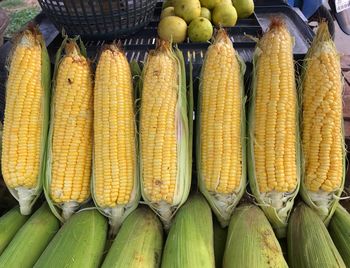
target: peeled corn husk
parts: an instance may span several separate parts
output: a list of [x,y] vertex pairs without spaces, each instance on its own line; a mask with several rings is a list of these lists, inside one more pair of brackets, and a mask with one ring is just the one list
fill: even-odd
[[120,229],[102,265],[102,268],[122,267],[125,268],[155,268],[160,266],[163,241],[163,233],[162,224],[154,213],[149,208],[141,207],[131,213],[126,219]]
[[197,195],[190,197],[183,207],[182,206],[176,215],[169,232],[165,245],[163,254],[161,268],[192,268],[196,267],[209,268],[214,268],[215,264],[213,242],[213,229],[212,216],[210,208],[203,196],[197,194]]
[[[298,114],[298,102],[296,86],[294,75],[294,67],[292,45],[293,47],[293,40],[283,20],[279,18],[274,18],[271,23],[270,28],[258,42],[254,53],[253,62],[253,71],[252,94],[249,105],[248,124],[248,140],[247,153],[248,175],[251,190],[257,202],[269,220],[278,238],[282,238],[286,236],[287,225],[289,216],[294,204],[294,200],[298,193],[300,184],[300,144]],[[261,81],[266,81],[263,79],[270,79],[267,81],[275,81],[274,75],[279,76],[282,82],[285,77],[288,81],[288,87],[280,90],[288,90],[295,95],[295,102],[288,105],[295,108],[295,122],[291,123],[293,127],[293,135],[295,138],[293,142],[295,149],[295,156],[293,150],[293,158],[295,162],[291,163],[293,171],[296,173],[295,184],[292,190],[284,191],[276,191],[275,189],[264,192],[260,190],[258,181],[255,156],[255,145],[260,146],[256,141],[255,129],[256,121],[255,111],[256,112],[256,105],[258,82],[258,73],[260,69],[269,68],[269,66],[265,66],[262,61],[262,56],[266,59],[273,59],[260,47],[265,43],[264,49],[268,49],[272,55],[275,51],[265,44],[270,44],[269,38],[281,35],[280,33],[288,33],[288,47],[286,43],[286,35],[282,35],[283,38],[280,42],[284,41],[280,48],[283,48],[283,53],[288,53],[283,61],[279,59],[277,63],[283,66],[289,75],[288,78],[283,76],[281,71],[276,73],[270,72],[267,78],[262,74]],[[283,136],[285,141],[290,136]],[[270,141],[268,135],[265,141]],[[288,132],[286,128],[281,131]],[[284,175],[285,178],[291,179],[291,178]],[[276,162],[273,167],[277,167]],[[275,147],[275,152],[278,152]]]
[[[141,104],[139,108],[140,112],[140,124],[139,137],[140,153],[139,157],[140,169],[141,192],[143,199],[160,218],[167,230],[171,221],[176,212],[184,203],[187,199],[191,187],[192,167],[192,128],[193,108],[191,107],[192,101],[187,98],[193,96],[187,90],[185,65],[182,52],[177,48],[173,49],[172,44],[166,41],[160,40],[156,49],[150,52],[142,71],[140,87]],[[177,172],[175,180],[176,181],[174,194],[171,202],[162,199],[159,201],[153,201],[145,186],[143,172],[144,161],[142,154],[142,149],[143,145],[142,140],[142,115],[143,111],[142,104],[143,83],[147,70],[150,65],[150,57],[160,56],[170,58],[176,61],[178,73],[178,84],[176,85],[177,95],[177,102],[175,116],[176,127],[177,157]],[[157,72],[163,72],[161,65]],[[192,87],[190,84],[189,88],[191,91]],[[152,75],[159,75],[156,73]]]
[[281,247],[276,237],[270,224],[262,211],[258,207],[251,205],[244,205],[235,209],[229,227],[223,263],[223,268],[246,267],[254,268],[271,267],[288,267],[283,255]]
[[[101,122],[97,121],[102,119],[95,114],[99,111],[95,109],[103,109],[98,105],[99,103],[98,96],[101,96],[97,92],[104,95],[104,92],[110,96],[119,90],[122,92],[127,92],[121,82],[124,81],[128,78],[139,75],[138,65],[121,66],[130,68],[130,77],[125,78],[124,73],[122,68],[118,66],[118,61],[122,61],[120,54],[127,61],[126,56],[120,45],[114,43],[110,45],[105,45],[102,50],[95,75],[94,104],[95,115],[94,119],[94,130],[95,132]],[[110,230],[109,231],[111,237],[114,237],[118,231],[121,225],[128,215],[137,208],[141,196],[137,156],[138,146],[136,132],[135,134],[134,141],[135,155],[134,175],[133,179],[128,176],[118,178],[116,175],[112,177],[113,183],[116,183],[118,179],[122,180],[132,181],[132,187],[129,194],[129,201],[120,203],[116,201],[113,206],[104,206],[99,204],[99,192],[97,189],[98,181],[96,177],[96,154],[97,146],[95,141],[93,153],[93,169],[91,181],[91,195],[98,210],[109,219]],[[115,110],[117,106],[126,107],[121,101],[116,101],[112,98],[109,99],[110,110]],[[103,59],[103,53],[112,52],[111,63]],[[104,84],[108,79],[119,82],[114,84],[114,88],[108,88],[111,86]],[[117,126],[114,130],[111,125],[109,130],[112,136],[119,130]],[[136,130],[135,108],[133,105],[133,117],[132,119]],[[105,72],[106,68],[110,72],[108,77],[105,76]],[[136,100],[134,90],[132,96],[132,101]],[[106,195],[111,194],[112,190],[105,192]],[[116,160],[111,160],[111,163],[118,164]],[[122,190],[120,184],[117,189]],[[98,72],[98,68],[102,68],[100,72]],[[112,118],[110,123],[116,120]],[[122,164],[124,163],[119,163],[119,169]],[[112,71],[116,68],[116,73]],[[112,157],[107,154],[106,157]],[[135,88],[131,87],[132,91]]]
[[[234,209],[245,192],[246,186],[246,124],[245,105],[246,101],[244,89],[244,75],[246,67],[243,61],[235,50],[229,37],[224,29],[220,29],[216,35],[214,43],[209,47],[205,57],[201,73],[201,81],[199,85],[198,98],[198,110],[196,114],[197,125],[196,128],[196,163],[198,175],[198,181],[199,189],[206,198],[222,226],[225,227],[229,224],[230,218]],[[231,122],[220,122],[214,127],[222,127],[224,123],[231,124],[235,127],[239,127],[240,139],[240,145],[236,150],[240,149],[241,161],[236,161],[240,163],[240,176],[230,179],[239,181],[236,188],[230,192],[226,193],[215,190],[209,189],[206,180],[217,180],[216,190],[221,179],[219,173],[216,178],[206,178],[203,173],[202,162],[201,138],[202,114],[202,107],[204,102],[203,91],[203,81],[206,81],[204,75],[206,69],[211,70],[210,66],[219,67],[218,73],[214,73],[220,81],[226,77],[228,85],[228,80],[233,77],[240,76],[236,84],[229,85],[229,89],[224,89],[231,91],[239,96],[241,109],[240,115],[238,119],[232,119]],[[218,62],[213,62],[213,54],[211,59],[208,53],[219,53],[223,51],[227,52],[231,59],[227,55],[227,60],[226,64],[233,69],[235,73],[220,66]],[[217,88],[212,88],[212,90],[224,91],[218,83]],[[235,165],[235,161],[230,162],[225,159],[227,163]],[[225,92],[220,92],[217,94],[225,94]],[[224,109],[224,106],[217,109]],[[238,68],[232,68],[236,65]],[[230,80],[236,81],[234,78]],[[208,91],[211,89],[206,87]],[[217,149],[214,145],[214,150]],[[237,123],[235,120],[239,120]],[[232,152],[234,155],[236,152]]]
[[350,214],[340,204],[335,211],[331,220],[329,224],[328,229],[333,241],[337,248],[345,263],[347,267],[350,267]]
[[288,243],[288,257],[290,268],[308,268],[331,267],[346,267],[346,266],[331,238],[324,224],[319,216],[313,210],[301,202],[292,212],[288,226],[288,233],[287,237]]
[[[341,126],[341,132],[339,136],[340,141],[337,141],[335,146],[341,144],[341,155],[337,155],[341,160],[343,162],[342,175],[338,177],[340,181],[339,187],[330,192],[320,189],[316,192],[308,190],[305,183],[305,178],[306,170],[305,163],[303,163],[303,169],[300,189],[300,193],[303,199],[309,206],[315,210],[325,223],[327,226],[331,218],[339,203],[339,199],[343,191],[346,174],[346,153],[344,135],[343,115],[341,114],[338,119]],[[329,55],[336,58],[334,62],[337,62],[337,66],[329,66],[330,62],[326,68],[321,67],[316,71],[321,72],[328,68],[329,71],[333,70],[337,77],[332,78],[341,80],[341,74],[340,57],[328,29],[328,25],[325,21],[319,24],[317,33],[306,56],[306,60],[304,62],[302,77],[302,83],[305,83],[306,78],[306,71],[309,67],[309,63],[312,58],[315,58],[322,61],[322,56]],[[328,90],[330,92],[339,92],[339,95],[332,101],[341,105],[341,90],[333,82]],[[321,95],[323,99],[325,98],[323,90]],[[325,126],[330,129],[330,122]],[[315,118],[314,120],[319,120],[322,124],[324,120],[320,120]],[[329,169],[336,168],[331,166],[330,165]],[[324,141],[325,145],[329,141]],[[342,81],[339,82],[342,86]],[[333,155],[334,159],[336,155]]]
[[[86,49],[82,41],[78,37],[71,39],[66,36],[65,37],[61,45],[56,54],[55,61],[55,66],[53,78],[52,96],[51,100],[52,104],[50,108],[50,124],[48,134],[48,138],[46,154],[46,163],[44,173],[45,177],[43,182],[43,186],[46,199],[50,207],[52,212],[61,222],[65,222],[67,220],[76,212],[80,209],[83,204],[87,203],[90,199],[90,187],[88,187],[88,194],[84,201],[71,200],[62,202],[55,202],[52,196],[53,192],[51,190],[52,181],[54,176],[53,173],[53,165],[54,161],[53,157],[54,139],[54,128],[56,104],[55,101],[57,97],[57,80],[61,63],[62,63],[65,57],[69,57],[73,55],[85,60],[86,60],[89,75],[91,75],[91,68],[89,60],[87,58],[87,54]],[[82,118],[91,120],[91,133],[85,133],[84,139],[92,139],[93,126],[92,123],[92,112],[88,115],[84,115]],[[63,194],[64,190],[70,191],[73,186],[73,182],[69,184],[65,182],[60,194]],[[89,182],[91,184],[92,170],[89,170]],[[75,84],[70,79],[68,79],[68,83]],[[92,156],[92,143],[91,146],[91,151],[87,150]],[[93,104],[89,110],[93,111]],[[73,118],[71,122],[75,122]]]
[[[21,186],[12,188],[8,186],[9,191],[13,196],[19,202],[21,214],[26,215],[30,215],[34,204],[41,194],[43,187],[46,153],[46,145],[48,133],[49,119],[49,114],[51,87],[51,66],[49,56],[46,47],[44,38],[37,27],[29,27],[17,36],[9,60],[9,70],[11,70],[11,65],[13,56],[16,52],[17,47],[22,46],[27,46],[33,42],[40,44],[41,50],[41,75],[40,80],[42,89],[41,110],[41,114],[42,118],[40,118],[41,128],[40,158],[39,173],[38,171],[36,186],[32,188]],[[2,138],[4,141],[6,134],[6,108],[5,108],[4,131],[2,131]],[[6,150],[4,147],[5,143],[2,143],[1,149],[2,159],[2,166],[3,164]],[[9,73],[9,76],[16,76],[16,74]],[[7,150],[15,150],[15,148],[10,148]],[[2,168],[2,172],[4,172],[4,168]]]

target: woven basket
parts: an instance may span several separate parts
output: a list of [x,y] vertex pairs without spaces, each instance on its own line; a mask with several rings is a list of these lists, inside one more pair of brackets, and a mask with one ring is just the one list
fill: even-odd
[[149,23],[153,15],[157,0],[38,0],[39,3],[45,13],[55,25],[60,30],[64,29],[68,35],[79,35],[84,38],[93,39],[112,39],[124,37],[128,35],[133,34]]

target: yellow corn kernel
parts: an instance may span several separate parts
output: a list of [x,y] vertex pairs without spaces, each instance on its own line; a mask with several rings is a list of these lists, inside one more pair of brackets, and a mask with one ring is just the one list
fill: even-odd
[[73,201],[80,203],[86,200],[90,194],[90,185],[92,154],[93,104],[92,76],[88,60],[79,53],[76,43],[68,43],[66,47],[66,54],[59,64],[53,102],[53,112],[52,116],[53,120],[52,155],[52,175],[50,187],[50,192],[52,200],[56,203],[62,203]]
[[[305,168],[304,183],[307,189],[312,192],[324,191],[325,192],[331,192],[339,189],[342,185],[343,171],[343,145],[342,122],[342,95],[341,69],[339,56],[333,43],[330,39],[326,41],[322,41],[317,45],[313,45],[307,58],[305,73],[303,79],[303,115],[302,128],[303,150],[305,161]],[[320,37],[318,33],[316,40]],[[324,25],[321,27],[328,27]]]
[[176,188],[177,168],[177,142],[176,133],[177,129],[175,116],[177,107],[179,80],[178,73],[179,73],[177,61],[170,53],[168,48],[161,47],[149,55],[146,69],[144,73],[141,114],[140,122],[141,152],[142,182],[144,186],[144,191],[148,198],[152,202],[157,202],[164,201],[169,204],[172,204]]
[[4,179],[8,187],[12,188],[23,187],[30,189],[37,187],[40,170],[42,127],[43,114],[44,90],[42,84],[42,76],[41,45],[37,36],[28,29],[24,34],[13,53],[7,85],[5,115],[3,136],[2,169]]
[[208,50],[202,72],[202,98],[200,114],[201,118],[200,132],[201,164],[201,171],[207,190],[213,192],[227,194],[235,192],[240,185],[242,173],[242,154],[241,131],[241,113],[242,107],[241,80],[240,65],[237,59],[235,51],[230,40],[229,40],[225,34],[219,36],[220,40],[216,40],[215,44],[211,45]]
[[293,51],[293,45],[292,38],[282,22],[276,21],[272,23],[271,28],[263,37],[259,43],[260,52],[256,78],[256,89],[254,141],[254,151],[256,175],[260,193],[274,192],[290,192],[294,191],[298,184],[297,173],[296,147],[297,141],[297,129],[296,106],[297,100],[294,74]]
[[129,64],[123,52],[114,45],[109,45],[102,53],[97,67],[95,81],[94,104],[94,176],[95,180],[94,184],[95,198],[100,207],[114,207],[117,205],[127,204],[130,200],[134,184],[136,169],[136,158],[135,123],[132,77]]

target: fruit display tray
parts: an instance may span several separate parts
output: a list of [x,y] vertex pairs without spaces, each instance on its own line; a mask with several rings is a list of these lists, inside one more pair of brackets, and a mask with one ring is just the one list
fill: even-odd
[[[259,38],[267,28],[271,17],[280,17],[284,19],[290,31],[295,39],[295,44],[294,53],[296,59],[303,58],[309,46],[309,42],[313,37],[313,32],[309,27],[292,8],[286,5],[280,5],[276,6],[256,6],[254,14],[246,19],[239,19],[235,27],[226,28],[235,48],[245,62],[251,62],[253,53],[256,43],[254,38]],[[134,35],[121,40],[124,49],[129,60],[135,60],[139,62],[143,62],[147,55],[148,51],[155,48],[157,37],[157,26],[159,22],[161,10],[161,2],[159,2],[155,10],[154,16],[149,25]],[[187,37],[184,43],[178,45],[184,56],[187,64],[191,57],[194,68],[194,73],[198,74],[199,70],[204,58],[205,52],[210,43],[191,43]],[[110,41],[106,40],[97,41],[93,40],[84,40],[89,57],[93,59],[95,58],[103,44]],[[48,47],[49,53],[52,57],[62,41],[62,38],[59,34],[54,41]]]

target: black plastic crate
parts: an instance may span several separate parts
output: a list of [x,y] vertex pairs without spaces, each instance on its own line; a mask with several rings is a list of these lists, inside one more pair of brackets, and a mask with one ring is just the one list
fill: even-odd
[[91,39],[111,39],[118,38],[133,34],[148,24],[153,16],[154,10],[158,0],[38,0],[43,10],[59,30],[63,29],[69,34],[74,35],[78,34]]

